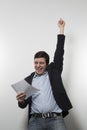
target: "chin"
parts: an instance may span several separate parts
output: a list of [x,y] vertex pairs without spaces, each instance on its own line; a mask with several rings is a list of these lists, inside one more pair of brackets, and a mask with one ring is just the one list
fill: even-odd
[[39,75],[41,75],[45,72],[35,72]]
[[44,73],[37,73],[38,75],[42,75]]

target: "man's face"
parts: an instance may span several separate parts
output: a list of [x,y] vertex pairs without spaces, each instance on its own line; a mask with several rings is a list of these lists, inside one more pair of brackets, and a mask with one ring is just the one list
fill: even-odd
[[47,67],[45,58],[35,58],[34,61],[34,65],[35,71],[36,73],[41,75],[42,74],[45,72],[46,68]]

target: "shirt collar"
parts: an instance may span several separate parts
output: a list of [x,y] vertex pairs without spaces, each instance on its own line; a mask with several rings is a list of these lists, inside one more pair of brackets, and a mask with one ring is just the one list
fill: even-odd
[[44,72],[44,73],[40,75],[35,72],[34,77],[32,78],[36,78],[38,76],[39,77],[47,73],[47,71]]

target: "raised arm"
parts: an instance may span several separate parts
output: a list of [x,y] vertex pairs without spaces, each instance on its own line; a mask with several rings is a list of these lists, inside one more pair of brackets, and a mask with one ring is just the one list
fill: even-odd
[[64,47],[65,38],[64,31],[65,24],[64,20],[61,19],[58,21],[59,33],[57,37],[57,44],[54,56],[54,63],[55,69],[57,69],[59,73],[61,73],[63,68],[63,61]]

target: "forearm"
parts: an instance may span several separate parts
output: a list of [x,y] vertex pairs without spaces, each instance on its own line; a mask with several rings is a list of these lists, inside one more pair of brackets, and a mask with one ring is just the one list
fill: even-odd
[[59,34],[64,34],[64,27],[62,28],[60,28]]
[[61,73],[63,68],[63,60],[64,50],[65,36],[64,34],[61,34],[57,35],[57,44],[54,56],[54,63],[55,67],[58,71],[59,72]]

